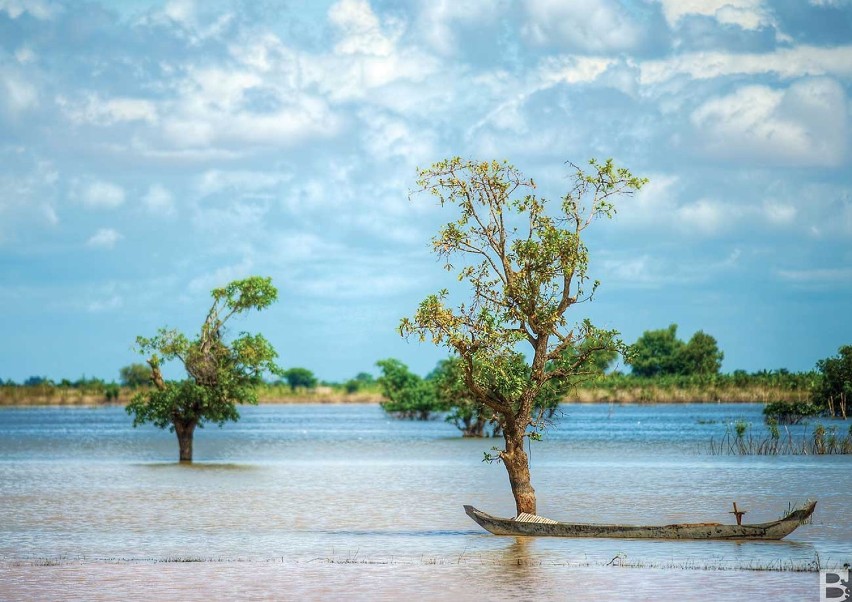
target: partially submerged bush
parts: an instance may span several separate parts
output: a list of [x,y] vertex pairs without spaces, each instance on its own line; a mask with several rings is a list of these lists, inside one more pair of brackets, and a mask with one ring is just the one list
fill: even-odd
[[791,402],[779,401],[769,403],[764,407],[763,412],[766,421],[774,420],[778,424],[798,424],[804,419],[821,415],[824,409],[808,401],[803,401]]

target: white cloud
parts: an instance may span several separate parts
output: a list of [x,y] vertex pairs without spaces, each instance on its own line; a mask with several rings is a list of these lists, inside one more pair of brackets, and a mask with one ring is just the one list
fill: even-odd
[[0,88],[4,93],[0,96],[0,107],[5,106],[12,114],[19,113],[33,108],[38,105],[39,97],[37,89],[32,83],[27,81],[17,74],[0,70],[0,77],[2,80]]
[[[226,191],[256,198],[260,196],[270,197],[282,184],[290,180],[291,175],[281,172],[268,172],[244,170],[208,170],[199,177],[196,188],[201,196],[209,196]],[[257,193],[269,193],[263,195]]]
[[72,101],[61,95],[56,98],[57,105],[71,121],[77,124],[88,123],[103,126],[110,126],[120,122],[127,122],[140,121],[152,123],[157,122],[157,112],[155,104],[151,101],[133,98],[122,98],[102,99],[96,94],[89,94],[86,98],[79,101]]
[[0,11],[6,12],[12,19],[16,19],[26,13],[39,20],[48,20],[52,18],[58,10],[55,4],[47,0],[0,0]]
[[380,266],[370,266],[348,265],[343,269],[322,276],[317,274],[315,278],[301,280],[294,286],[303,294],[325,300],[388,298],[417,289],[422,286],[423,276],[409,273],[394,273],[382,271]]
[[25,46],[17,49],[14,54],[15,58],[20,64],[24,65],[32,63],[37,60],[37,56],[31,48]]
[[[430,112],[434,112],[434,104],[429,103],[436,90],[423,84],[430,75],[439,73],[443,77],[450,75],[434,56],[422,51],[415,45],[399,46],[403,26],[396,20],[380,21],[368,3],[362,0],[343,0],[329,9],[329,20],[337,36],[337,42],[332,53],[316,55],[304,54],[298,58],[303,87],[316,85],[331,102],[345,102],[353,100],[367,101],[384,106],[409,106],[419,103],[426,103]],[[445,80],[439,93],[447,94]],[[399,86],[391,91],[383,89],[395,84]]]
[[0,165],[5,166],[7,171],[0,170],[0,243],[6,243],[23,233],[20,221],[51,227],[58,225],[60,220],[55,207],[59,175],[53,163],[32,157],[24,148],[0,147]]
[[[108,283],[83,291],[71,295],[70,306],[78,310],[82,305],[88,312],[95,313],[100,313],[119,309],[124,306],[124,295],[128,292],[126,286],[120,286],[115,282],[108,282]],[[133,296],[137,299],[145,295],[140,291]],[[77,300],[72,299],[77,296]],[[83,301],[80,297],[87,300]]]
[[624,257],[604,259],[601,263],[605,281],[612,286],[620,286],[655,287],[661,285],[665,280],[665,276],[659,270],[659,261],[655,262],[651,256],[645,254],[638,257]]
[[436,141],[434,133],[428,130],[412,128],[409,121],[397,118],[384,113],[362,110],[359,115],[365,124],[364,145],[369,156],[381,159],[388,159],[392,157],[401,157],[413,166],[434,157]]
[[87,246],[95,248],[103,248],[110,249],[114,247],[117,242],[123,238],[121,234],[115,230],[110,228],[102,228],[89,238],[86,244]]
[[537,70],[542,82],[550,85],[558,83],[574,84],[591,82],[596,80],[601,75],[612,65],[617,62],[613,59],[598,57],[566,56],[546,58],[539,66]]
[[96,180],[86,183],[75,182],[75,189],[71,194],[77,201],[90,208],[97,209],[113,209],[122,205],[125,200],[125,192],[123,188],[119,186],[105,181]]
[[[664,232],[668,235],[674,233],[689,237],[711,238],[730,233],[745,227],[758,228],[769,226],[779,228],[795,225],[802,212],[795,204],[787,200],[761,198],[760,193],[743,193],[739,199],[723,201],[709,196],[691,200],[682,177],[666,174],[651,174],[649,183],[645,185],[639,193],[619,204],[616,226],[647,233]],[[802,200],[805,205],[812,205],[809,200]]]
[[524,35],[532,42],[539,45],[552,45],[577,49],[581,51],[596,53],[605,53],[627,51],[633,49],[642,41],[643,33],[637,21],[630,19],[618,2],[611,0],[530,0],[524,4],[527,15],[527,21],[523,28]]
[[[649,253],[626,255],[621,252],[608,252],[600,262],[601,280],[607,283],[607,287],[643,289],[665,288],[670,291],[672,287],[680,288],[689,283],[710,282],[741,268],[742,249],[736,248],[726,251],[720,248],[707,255],[699,253],[691,254],[689,249],[684,248],[684,252],[676,257],[664,251],[653,254]],[[599,269],[593,264],[592,270]]]
[[742,206],[721,202],[711,199],[700,199],[697,201],[683,204],[676,209],[674,217],[676,221],[690,232],[711,235],[718,233],[726,229],[726,226],[737,224],[743,212]]
[[775,201],[765,200],[762,207],[764,217],[769,223],[777,225],[784,225],[791,224],[797,216],[798,211],[794,205]]
[[680,75],[686,75],[694,79],[709,79],[735,75],[773,74],[784,79],[788,79],[812,76],[830,75],[846,78],[852,76],[852,45],[828,47],[800,45],[784,47],[769,53],[732,53],[716,51],[678,54],[665,59],[640,62],[640,84],[647,85],[663,83]]
[[45,204],[40,207],[41,213],[45,220],[50,226],[54,226],[58,225],[60,221],[55,209],[51,204]]
[[745,86],[728,95],[709,99],[692,112],[691,121],[697,133],[701,153],[731,161],[748,160],[760,163],[803,166],[818,165],[838,165],[844,158],[847,141],[847,104],[843,89],[836,81],[825,78],[813,78],[795,82],[786,91],[758,85]]
[[809,4],[814,6],[838,8],[852,4],[852,0],[809,0]]
[[244,258],[239,264],[233,264],[221,267],[212,272],[206,272],[190,280],[188,287],[189,291],[195,293],[203,293],[219,287],[225,286],[230,282],[239,279],[248,277],[251,273],[253,269],[253,263],[249,258]]
[[205,253],[210,255],[250,256],[258,243],[258,239],[266,229],[268,219],[269,203],[263,201],[257,202],[242,200],[229,200],[226,204],[218,203],[213,206],[198,204],[192,214],[192,223],[205,240]]
[[203,11],[199,11],[199,3],[194,0],[170,0],[161,7],[157,7],[149,11],[139,19],[137,24],[147,26],[152,25],[171,29],[172,34],[187,41],[191,46],[196,46],[207,40],[220,37],[234,19],[234,14],[223,10],[224,5],[216,7],[216,18],[211,23],[204,19]]
[[167,189],[163,186],[156,184],[150,186],[142,201],[146,208],[150,213],[162,216],[172,216],[175,212],[174,195]]
[[[476,78],[474,82],[479,89],[486,90],[490,98],[500,99],[485,115],[471,126],[467,132],[467,137],[472,138],[479,130],[491,128],[518,134],[528,133],[530,127],[527,112],[527,103],[537,94],[558,86],[588,83],[596,80],[617,62],[613,59],[594,57],[560,55],[543,59],[527,79],[521,80],[504,71],[487,73]],[[543,141],[542,137],[537,134],[536,141]]]
[[275,261],[280,262],[286,266],[303,266],[307,264],[329,263],[339,265],[345,263],[348,251],[341,245],[317,234],[301,230],[282,230],[269,237],[269,255],[276,258]]
[[394,50],[395,43],[394,36],[387,36],[382,29],[380,22],[367,0],[341,0],[329,8],[328,15],[330,23],[338,29],[341,38],[335,47],[335,52],[346,55],[353,54],[361,54],[379,56],[389,56]]
[[817,268],[805,270],[776,270],[776,274],[781,278],[788,281],[801,284],[842,284],[849,285],[852,281],[852,268],[843,267],[841,268]]
[[[321,97],[290,88],[288,82],[268,77],[250,68],[244,69],[203,68],[189,70],[189,74],[178,86],[178,97],[162,106],[162,132],[168,143],[179,148],[208,147],[212,145],[241,146],[248,144],[283,146],[292,146],[312,137],[324,137],[334,135],[341,126],[340,120]],[[267,94],[273,106],[268,110],[257,110],[252,107],[251,95],[257,92]]]
[[509,5],[508,0],[468,0],[461,2],[454,0],[423,0],[420,4],[420,11],[415,24],[421,35],[435,52],[442,55],[450,55],[456,51],[459,41],[454,28],[458,23],[480,25],[487,23],[491,23],[505,14]]
[[297,65],[299,58],[297,53],[284,45],[280,38],[270,32],[266,32],[252,37],[239,43],[231,44],[228,48],[230,54],[246,66],[261,73],[268,73],[273,72],[279,76],[285,74],[293,78],[287,82],[290,86],[296,86],[298,74]]
[[699,15],[712,17],[723,24],[736,25],[744,29],[751,30],[768,25],[775,25],[772,15],[763,0],[660,0],[664,14],[670,26],[676,27],[683,18],[692,15]]
[[167,18],[175,22],[190,26],[196,24],[196,8],[194,0],[171,0],[165,4],[162,10],[162,15]]
[[618,205],[616,223],[639,229],[649,228],[655,225],[666,225],[666,223],[677,207],[680,190],[680,181],[677,176],[661,173],[653,173],[648,175],[649,182],[636,194]]

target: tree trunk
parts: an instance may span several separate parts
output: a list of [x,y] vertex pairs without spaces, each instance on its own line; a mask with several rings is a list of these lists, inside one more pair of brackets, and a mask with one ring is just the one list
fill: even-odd
[[485,436],[486,419],[481,414],[477,413],[476,415],[471,417],[464,421],[462,431],[463,437],[476,438],[480,438]]
[[516,505],[517,514],[523,513],[536,514],[536,501],[535,492],[531,484],[528,457],[524,449],[524,432],[513,428],[506,428],[503,433],[506,444],[505,450],[499,454],[506,468]]
[[186,424],[175,422],[174,425],[179,445],[179,461],[182,463],[191,463],[193,452],[193,437],[196,424],[194,421]]

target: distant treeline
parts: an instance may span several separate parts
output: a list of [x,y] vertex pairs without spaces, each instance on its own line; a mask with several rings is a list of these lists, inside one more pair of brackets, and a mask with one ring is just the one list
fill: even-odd
[[[546,419],[560,402],[672,403],[685,402],[764,402],[766,416],[781,423],[795,422],[807,417],[821,415],[847,417],[848,401],[852,396],[852,346],[841,346],[837,355],[817,361],[815,371],[791,372],[785,369],[750,372],[739,370],[725,374],[720,372],[723,355],[712,336],[699,331],[687,342],[677,340],[677,325],[665,329],[646,331],[631,347],[627,357],[622,358],[632,372],[626,373],[610,369],[618,359],[613,353],[592,358],[587,371],[570,382],[561,382],[545,389],[537,402],[540,417]],[[500,433],[500,428],[489,411],[474,402],[467,392],[457,358],[444,359],[425,377],[415,374],[400,360],[390,358],[376,362],[380,372],[378,377],[362,372],[343,382],[320,381],[309,369],[296,366],[282,372],[282,378],[271,382],[257,381],[260,401],[314,400],[319,401],[379,401],[386,412],[401,418],[426,419],[441,414],[469,437]],[[127,401],[137,388],[150,386],[151,370],[146,364],[131,364],[120,369],[120,383],[85,377],[72,381],[64,379],[56,383],[45,377],[33,376],[21,383],[0,379],[0,404],[76,404]],[[488,383],[496,390],[511,383]],[[523,361],[518,361],[518,370],[528,369]]]
[[68,398],[92,400],[101,399],[108,402],[118,400],[122,387],[114,381],[109,382],[96,378],[88,378],[84,376],[74,381],[63,379],[57,382],[41,376],[31,376],[19,385],[10,379],[6,380],[0,379],[0,401],[7,403],[16,399],[35,398],[50,400],[54,398]]

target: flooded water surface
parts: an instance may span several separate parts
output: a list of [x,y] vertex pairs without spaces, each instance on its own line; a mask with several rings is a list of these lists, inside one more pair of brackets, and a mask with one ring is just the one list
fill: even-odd
[[391,420],[376,406],[281,405],[243,408],[241,422],[196,431],[194,465],[178,465],[175,435],[149,427],[133,429],[122,408],[9,408],[0,410],[0,599],[321,599],[330,597],[444,599],[709,599],[747,600],[769,590],[777,600],[818,599],[818,572],[750,570],[840,566],[852,560],[850,456],[717,456],[706,453],[711,438],[720,439],[731,422],[742,418],[761,430],[760,406],[716,404],[665,406],[568,406],[542,442],[531,444],[532,472],[541,514],[558,520],[647,524],[731,521],[731,502],[747,510],[745,523],[773,520],[807,497],[819,500],[814,520],[780,542],[707,542],[504,538],[485,533],[464,514],[463,503],[509,517],[515,510],[503,466],[482,463],[483,453],[501,441],[461,439],[453,427],[440,421],[416,422]]

